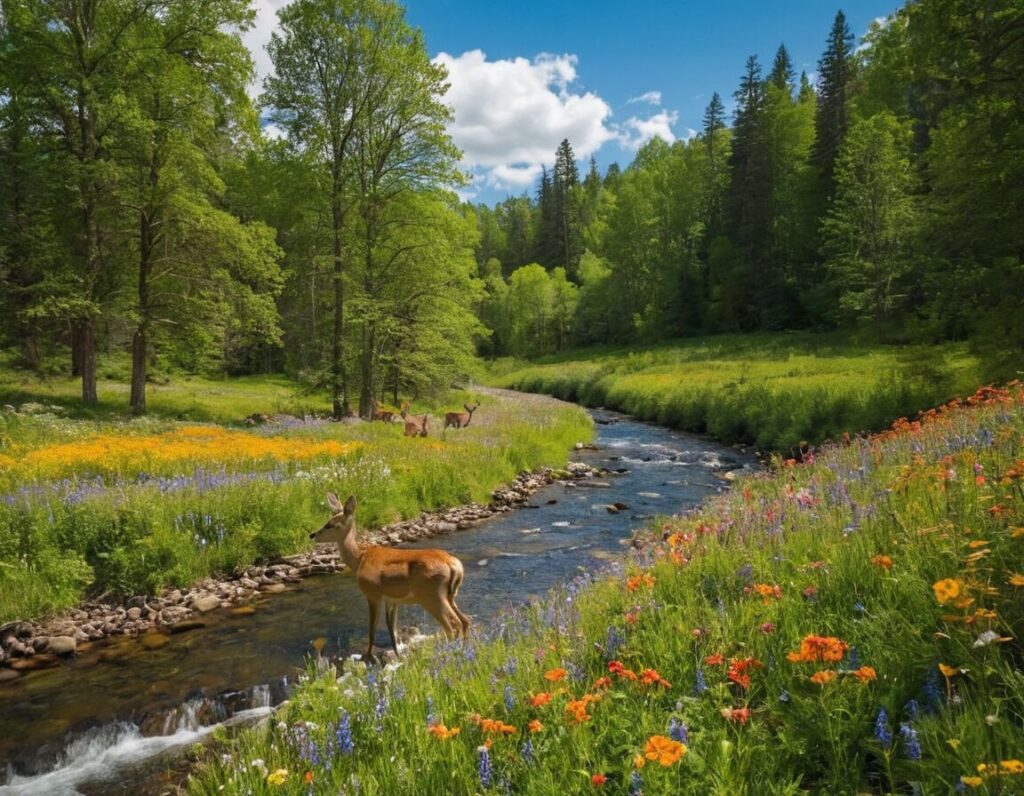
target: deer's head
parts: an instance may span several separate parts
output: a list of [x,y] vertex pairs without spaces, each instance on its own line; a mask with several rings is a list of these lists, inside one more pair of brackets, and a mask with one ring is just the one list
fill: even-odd
[[327,503],[333,515],[322,528],[309,535],[315,542],[335,542],[340,543],[354,528],[355,520],[356,500],[354,496],[350,496],[343,505],[334,493],[327,493]]
[[475,405],[471,406],[468,403],[463,406],[470,415],[471,415],[479,408],[480,404],[478,401]]

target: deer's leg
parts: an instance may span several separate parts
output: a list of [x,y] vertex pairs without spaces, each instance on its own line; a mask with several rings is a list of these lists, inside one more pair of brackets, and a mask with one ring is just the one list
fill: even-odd
[[399,656],[397,632],[397,615],[398,603],[387,603],[385,611],[386,622],[394,651],[396,656]]
[[375,632],[379,614],[379,602],[367,598],[369,610],[369,637],[367,650],[363,657],[364,662],[373,662],[373,652]]
[[454,601],[454,599],[450,599],[450,605],[454,613],[457,617],[461,626],[461,635],[467,638],[471,624],[469,617],[461,611]]
[[445,597],[441,595],[437,595],[422,602],[423,607],[437,620],[446,636],[450,639],[458,635],[459,623],[454,613],[448,605]]

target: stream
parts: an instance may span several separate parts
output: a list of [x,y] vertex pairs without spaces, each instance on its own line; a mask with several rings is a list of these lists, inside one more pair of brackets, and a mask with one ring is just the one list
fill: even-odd
[[[208,626],[170,637],[159,649],[146,649],[138,638],[125,638],[97,644],[62,666],[31,672],[12,683],[0,683],[0,794],[152,794],[165,792],[182,777],[182,751],[200,741],[218,725],[246,723],[269,713],[303,671],[315,637],[327,638],[324,654],[332,656],[363,648],[367,626],[367,605],[350,577],[318,576],[254,603],[254,612],[222,611],[203,616]],[[676,513],[725,488],[724,472],[758,467],[755,457],[712,441],[596,409],[596,450],[577,451],[573,458],[613,471],[609,476],[550,485],[533,494],[529,507],[498,515],[470,529],[405,546],[444,548],[462,559],[467,574],[457,602],[479,625],[511,606],[541,595],[584,569],[595,569],[621,554],[633,528],[645,526],[653,516]],[[400,608],[399,627],[415,626],[427,633],[437,632],[436,623],[417,606]],[[383,650],[388,641],[382,618],[376,641]],[[607,506],[619,501],[630,508],[611,514]]]

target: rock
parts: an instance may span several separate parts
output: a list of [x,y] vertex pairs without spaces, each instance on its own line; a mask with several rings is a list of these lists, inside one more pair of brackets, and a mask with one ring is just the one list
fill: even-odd
[[281,583],[270,583],[262,587],[262,591],[268,593],[280,593],[286,591],[286,586]]
[[194,599],[190,607],[201,613],[207,613],[220,607],[221,603],[221,598],[214,595],[207,595]]
[[244,605],[246,606],[241,606],[231,609],[231,614],[235,616],[247,616],[252,615],[257,611],[254,607],[250,605]]
[[33,627],[29,622],[21,621],[15,621],[6,624],[0,627],[0,643],[6,644],[9,639],[25,639],[30,638],[33,634]]
[[732,482],[736,480],[737,476],[736,472],[731,470],[724,473],[721,477],[728,482]]
[[141,643],[144,648],[148,650],[155,650],[161,648],[169,642],[169,636],[162,633],[149,633],[141,637]]
[[67,636],[54,636],[49,639],[48,651],[57,655],[68,655],[72,654],[76,651],[78,642],[75,637]]
[[611,483],[604,481],[600,481],[590,479],[592,480],[585,480],[576,482],[577,486],[593,488],[611,488]]
[[16,670],[5,668],[0,669],[0,683],[9,682],[17,679],[22,675]]
[[46,636],[38,636],[32,639],[31,646],[35,653],[41,653],[46,651],[49,645],[50,639]]
[[126,603],[126,607],[129,612],[133,609],[137,609],[141,610],[146,604],[146,599],[142,596],[132,596]]
[[169,632],[173,634],[177,634],[205,627],[206,623],[200,620],[192,619],[178,622],[168,627]]
[[182,600],[182,594],[180,590],[175,589],[164,597],[166,604],[171,605],[178,605]]
[[620,511],[628,510],[630,507],[629,505],[623,502],[616,502],[611,505]]
[[127,610],[126,615],[129,620],[137,620],[141,618],[142,614],[142,608],[138,606],[133,606]]
[[606,511],[610,514],[618,514],[620,510],[614,505],[606,505]]
[[546,501],[546,505],[554,505],[558,503],[558,499],[552,498]]

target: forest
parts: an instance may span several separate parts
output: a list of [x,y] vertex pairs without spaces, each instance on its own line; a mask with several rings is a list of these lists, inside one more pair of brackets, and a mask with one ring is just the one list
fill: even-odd
[[211,374],[285,373],[331,396],[334,414],[367,413],[371,400],[435,393],[471,372],[475,356],[532,356],[592,344],[631,344],[722,332],[841,329],[873,343],[923,343],[969,339],[997,376],[1010,375],[1024,339],[1024,37],[1024,12],[1018,4],[935,0],[911,1],[857,42],[840,11],[826,36],[815,80],[796,73],[783,43],[769,63],[752,54],[740,70],[733,114],[716,91],[706,109],[702,131],[685,142],[652,139],[626,167],[580,167],[566,139],[534,195],[511,196],[493,208],[460,201],[455,191],[468,179],[447,129],[446,71],[430,60],[423,37],[391,0],[301,0],[288,6],[268,48],[274,71],[253,97],[253,60],[239,37],[254,16],[246,0],[113,0],[105,3],[4,0],[0,43],[0,343],[8,366],[81,378],[82,401],[96,402],[98,361],[131,380],[131,411],[146,412],[146,386],[172,372]]

